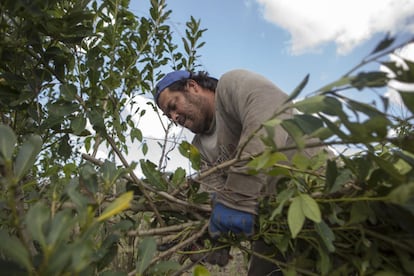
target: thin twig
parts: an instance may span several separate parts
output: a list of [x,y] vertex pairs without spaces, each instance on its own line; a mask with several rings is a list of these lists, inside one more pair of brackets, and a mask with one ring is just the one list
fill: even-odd
[[[207,221],[202,228],[196,233],[189,238],[183,241],[172,247],[168,250],[163,252],[156,257],[152,259],[150,265],[154,264],[160,260],[167,257],[176,252],[183,247],[184,247],[189,244],[201,237],[207,229],[207,228],[209,224]],[[134,270],[130,272],[129,271],[128,276],[132,276],[136,275],[136,270]]]
[[[144,186],[142,185],[142,181],[140,181],[136,175],[133,171],[134,170],[130,170],[130,173],[129,173],[131,177],[138,186],[143,194],[146,198],[157,219],[161,226],[165,226],[165,223],[152,200]],[[112,148],[114,150],[118,157],[121,161],[125,168],[130,168],[130,166],[125,158],[117,146],[113,138],[108,135],[105,135],[106,140],[108,141]]]
[[199,221],[192,221],[194,222],[189,222],[178,225],[169,226],[160,228],[155,228],[147,230],[141,231],[138,230],[134,231],[129,231],[128,234],[130,236],[149,236],[158,235],[166,233],[175,232],[182,230],[189,227],[195,226],[201,224],[201,222]]

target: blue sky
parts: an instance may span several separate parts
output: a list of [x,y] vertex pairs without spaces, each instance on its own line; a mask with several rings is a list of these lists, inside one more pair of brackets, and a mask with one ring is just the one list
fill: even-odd
[[[211,75],[218,78],[228,70],[242,68],[254,71],[263,75],[271,80],[285,92],[290,93],[306,75],[310,73],[310,80],[303,93],[309,93],[337,79],[361,61],[387,33],[396,34],[402,39],[414,34],[414,0],[170,0],[166,0],[168,9],[173,10],[169,23],[176,35],[177,43],[181,43],[179,37],[185,33],[185,24],[191,16],[201,20],[201,28],[208,29],[201,38],[207,43],[200,51],[202,66],[200,70],[208,71]],[[157,124],[158,118],[147,104],[148,98],[138,100],[140,108],[147,106],[147,113],[144,119],[139,121],[139,126],[147,140],[150,152],[145,156],[135,150],[138,146],[132,145],[130,161],[136,161],[142,158],[147,158],[157,164],[161,151],[156,142],[164,138],[164,133],[161,124]],[[148,15],[149,0],[131,0],[130,8],[139,17]],[[176,166],[190,167],[176,150],[170,153],[171,161],[166,168],[173,170]],[[179,127],[172,129],[170,140],[192,140],[192,134]],[[414,59],[414,46],[403,52]]]
[[[331,81],[336,79],[359,62],[383,37],[387,31],[401,32],[414,31],[414,0],[282,0],[180,0],[166,1],[167,7],[172,10],[170,23],[177,36],[184,34],[185,23],[191,16],[201,20],[201,27],[207,29],[202,38],[207,44],[200,50],[202,67],[200,69],[207,71],[212,75],[218,77],[228,70],[242,68],[253,70],[267,77],[288,93],[309,73],[310,80],[306,91],[312,91]],[[131,9],[139,15],[147,14],[148,0],[131,0]]]

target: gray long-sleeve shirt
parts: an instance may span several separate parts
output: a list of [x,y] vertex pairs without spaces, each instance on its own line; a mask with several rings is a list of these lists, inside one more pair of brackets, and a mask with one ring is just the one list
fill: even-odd
[[[277,109],[281,106],[288,96],[270,81],[262,76],[245,70],[234,70],[224,74],[219,80],[215,93],[215,119],[208,133],[199,134],[194,137],[193,143],[199,150],[203,160],[204,168],[212,167],[234,158],[242,147],[241,158],[251,157],[262,152],[266,147],[258,136],[265,133],[263,129],[246,144],[246,142],[254,131],[258,129],[261,124],[270,119]],[[212,175],[202,180],[205,189],[216,194],[216,200],[231,208],[257,214],[257,198],[268,190],[272,190],[271,186],[275,179],[264,174],[250,175],[246,166],[247,161],[239,161],[223,171],[218,171]],[[291,144],[291,140],[285,130],[281,126],[276,126],[274,141],[278,148]],[[277,118],[284,119],[292,116],[290,111]],[[289,158],[292,152],[284,152]]]

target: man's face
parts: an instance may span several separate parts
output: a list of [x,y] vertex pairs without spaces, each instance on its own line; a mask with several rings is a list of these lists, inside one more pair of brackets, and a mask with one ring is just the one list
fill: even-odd
[[205,99],[204,100],[203,93],[198,89],[201,87],[196,87],[189,85],[185,91],[172,91],[167,87],[160,95],[158,100],[159,106],[166,116],[176,123],[190,130],[194,133],[203,133],[209,129],[213,116],[213,109]]

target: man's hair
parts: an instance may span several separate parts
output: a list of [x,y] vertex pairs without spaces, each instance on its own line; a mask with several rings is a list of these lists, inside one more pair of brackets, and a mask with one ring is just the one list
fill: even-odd
[[168,87],[171,91],[184,91],[188,79],[191,79],[198,83],[202,88],[210,90],[214,92],[217,86],[218,80],[215,78],[209,76],[207,72],[203,71],[199,71],[198,73],[190,73],[190,77],[187,79],[183,79],[175,82]]

